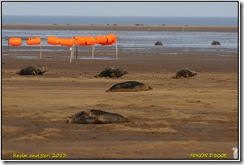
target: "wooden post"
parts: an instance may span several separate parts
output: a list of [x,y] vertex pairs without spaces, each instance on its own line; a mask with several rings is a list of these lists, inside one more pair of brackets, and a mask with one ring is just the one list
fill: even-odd
[[74,58],[74,52],[75,50],[74,45],[72,45],[72,61]]
[[72,48],[73,46],[72,51],[73,49],[72,55],[73,60],[74,59],[74,55],[75,47],[73,44]]
[[116,43],[116,59],[118,59],[118,49],[117,40]]
[[42,59],[42,48],[40,43],[40,59]]
[[78,47],[79,46],[75,45],[76,49],[76,59],[78,59]]
[[93,44],[92,46],[92,59],[94,59],[95,50],[95,46]]
[[72,62],[72,50],[73,52],[72,47],[70,47],[71,54],[70,55],[70,65]]

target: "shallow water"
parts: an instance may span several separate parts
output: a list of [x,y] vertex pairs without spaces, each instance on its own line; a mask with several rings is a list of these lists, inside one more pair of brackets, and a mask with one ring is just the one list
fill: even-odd
[[[216,55],[225,54],[233,54],[237,55],[238,51],[238,34],[231,32],[187,32],[151,31],[93,31],[85,30],[81,31],[77,30],[6,30],[6,29],[2,31],[2,42],[4,51],[6,51],[8,42],[7,43],[7,38],[12,37],[19,37],[24,38],[37,36],[43,38],[42,45],[45,48],[41,51],[53,51],[54,46],[56,51],[65,51],[69,49],[68,47],[64,47],[56,46],[51,45],[47,44],[46,39],[49,36],[65,37],[82,36],[90,36],[105,35],[111,33],[117,34],[118,40],[118,46],[120,54],[121,53],[152,54],[218,54]],[[20,51],[39,51],[41,47],[37,46],[28,46],[24,41],[21,47],[11,47],[11,50]],[[103,53],[111,53],[115,52],[115,45],[108,45],[106,46],[96,45],[96,51]],[[79,47],[79,52],[91,52],[91,47],[83,46]],[[214,40],[220,41],[221,45],[217,46],[212,46],[211,43]],[[154,45],[156,41],[163,41],[163,46],[156,46]]]

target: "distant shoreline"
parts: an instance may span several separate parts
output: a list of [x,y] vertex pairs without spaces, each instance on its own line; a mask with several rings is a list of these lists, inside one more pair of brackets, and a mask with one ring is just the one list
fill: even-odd
[[160,25],[162,26],[157,25],[153,26],[137,24],[131,25],[119,25],[115,24],[97,25],[85,25],[65,24],[2,24],[2,29],[19,29],[23,30],[27,29],[32,30],[102,30],[123,31],[176,31],[205,32],[238,32],[238,26],[193,26],[181,25],[183,26],[175,25]]

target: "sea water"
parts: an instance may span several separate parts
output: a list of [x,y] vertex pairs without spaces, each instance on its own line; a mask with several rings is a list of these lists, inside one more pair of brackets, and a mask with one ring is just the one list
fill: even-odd
[[[81,36],[89,36],[106,35],[110,33],[114,33],[118,38],[118,45],[119,53],[131,53],[143,55],[144,54],[169,54],[173,55],[180,54],[201,54],[234,55],[238,55],[238,33],[234,32],[187,32],[179,31],[175,32],[167,31],[112,31],[90,30],[20,30],[16,29],[12,30],[3,29],[2,32],[2,39],[3,51],[5,51],[6,53],[7,43],[8,45],[7,38],[12,37],[19,37],[23,38],[32,37],[36,36],[44,38],[42,42],[43,51],[53,51],[55,47],[60,47],[54,51],[66,51],[70,48],[65,47],[49,45],[46,40],[48,36],[66,37]],[[20,51],[39,51],[39,46],[29,46],[24,42],[20,47],[11,47],[11,50]],[[105,45],[107,46],[96,45],[96,52],[105,53],[114,53],[115,45]],[[85,46],[79,48],[79,52],[91,52],[91,47]],[[220,41],[221,45],[216,46],[212,46],[211,43],[214,40]],[[155,46],[155,41],[161,41],[163,44],[163,46]]]
[[91,24],[102,25],[106,24],[129,25],[139,24],[150,25],[184,25],[207,26],[237,26],[238,24],[238,18],[236,17],[159,17],[161,16],[155,17],[137,17],[129,16],[131,17],[99,16],[15,16],[3,15],[2,19],[2,23],[5,24]]

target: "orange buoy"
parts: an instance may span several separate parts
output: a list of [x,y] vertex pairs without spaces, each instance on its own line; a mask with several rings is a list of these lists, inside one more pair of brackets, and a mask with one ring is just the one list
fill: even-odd
[[37,45],[41,44],[41,38],[37,37],[38,38],[29,38],[26,40],[26,44],[29,45]]
[[96,36],[96,43],[99,44],[107,44],[108,41],[107,36]]
[[60,38],[60,45],[63,46],[73,46],[74,42],[74,39],[72,38]]
[[116,35],[112,34],[108,34],[107,36],[96,36],[96,43],[103,45],[107,45],[114,44],[117,40]]
[[12,46],[20,46],[22,43],[22,39],[20,38],[9,38],[9,44]]
[[97,42],[96,41],[94,37],[87,37],[86,39],[87,41],[85,45],[93,45]]
[[95,38],[94,38],[90,36],[82,36],[78,37],[80,36],[75,36],[74,39],[74,43],[78,45],[94,45],[96,42]]
[[87,37],[85,36],[75,36],[74,39],[74,43],[77,45],[86,45],[87,39]]
[[60,39],[57,37],[51,36],[50,35],[47,39],[48,44],[57,45],[61,44],[60,43]]
[[112,34],[108,34],[110,35],[107,35],[107,40],[108,40],[107,44],[114,44],[116,41],[116,35]]

